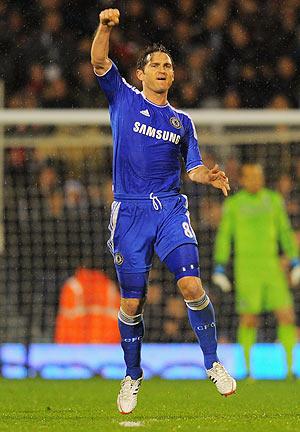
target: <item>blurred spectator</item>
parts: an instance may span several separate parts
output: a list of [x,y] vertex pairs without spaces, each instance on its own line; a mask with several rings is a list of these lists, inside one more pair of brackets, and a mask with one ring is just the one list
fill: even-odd
[[29,93],[35,95],[40,101],[42,93],[45,87],[46,82],[45,81],[45,72],[44,68],[41,64],[37,63],[33,63],[30,67],[28,80],[26,88]]
[[70,92],[66,80],[62,78],[57,78],[50,82],[44,93],[43,98],[43,106],[46,108],[69,108],[73,107],[74,103],[73,97]]
[[295,185],[291,176],[289,173],[282,173],[279,178],[277,182],[277,189],[282,196],[285,202],[286,209],[291,221],[293,229],[299,228],[300,203],[299,200],[299,192],[295,189]]
[[221,56],[222,58],[221,52],[224,42],[225,34],[224,30],[225,30],[226,21],[228,17],[228,8],[229,2],[224,1],[222,4],[212,3],[214,4],[208,6],[205,17],[203,25],[203,30],[200,34],[200,41],[210,50],[212,59],[214,66],[214,73],[215,79],[220,72],[220,78],[216,80],[217,88],[219,88],[220,82],[218,82],[222,80],[222,73]]
[[295,89],[298,90],[298,85],[299,81],[297,77],[297,72],[296,65],[294,61],[291,57],[287,56],[281,56],[277,61],[276,68],[276,72],[275,87],[278,92],[284,95],[289,101],[291,107],[297,107],[298,102],[297,97],[295,93]]
[[49,166],[45,166],[41,168],[38,178],[38,187],[41,194],[45,197],[47,197],[59,187],[59,179],[56,171],[53,167]]
[[[151,43],[156,41],[160,43],[169,39],[170,31],[172,27],[173,29],[174,24],[171,9],[164,6],[156,6],[152,11],[152,24],[151,39]],[[175,22],[175,26],[176,24],[178,22]]]
[[56,10],[60,8],[62,3],[62,0],[39,0],[40,6],[44,9],[45,13],[47,11],[51,11]]
[[241,101],[239,93],[236,89],[232,88],[229,88],[226,92],[224,96],[223,103],[223,107],[225,108],[232,109],[236,109],[241,108]]
[[75,90],[75,105],[82,108],[97,108],[105,105],[105,102],[103,93],[98,91],[98,86],[94,74],[93,70],[90,65],[90,61],[84,61],[79,64],[77,70],[77,84]]
[[5,155],[5,175],[9,180],[9,184],[18,192],[20,189],[25,188],[29,185],[30,181],[30,177],[29,166],[27,157],[28,153],[28,150],[23,148],[12,148],[8,149]]
[[78,268],[73,276],[66,281],[61,289],[58,314],[56,319],[55,342],[60,343],[115,343],[119,342],[120,338],[117,319],[120,302],[120,296],[116,286],[104,273],[94,269],[82,268]]
[[259,108],[263,106],[263,102],[261,99],[261,95],[256,91],[259,87],[259,83],[256,69],[254,65],[248,64],[244,64],[240,69],[240,77],[238,85],[239,91],[241,98],[243,108]]
[[183,84],[181,88],[180,95],[180,105],[186,109],[195,108],[199,105],[199,89],[196,85],[191,82],[188,81]]
[[38,48],[42,56],[42,61],[45,67],[45,73],[48,80],[54,80],[60,78],[64,71],[67,71],[71,65],[71,56],[74,51],[74,47],[68,33],[63,26],[64,23],[62,13],[57,9],[51,9],[44,14],[42,25],[40,32],[38,35]]
[[288,98],[284,95],[280,93],[278,93],[274,95],[270,102],[269,107],[270,108],[282,110],[286,109],[291,108],[290,102]]
[[178,0],[177,5],[178,20],[186,20],[192,23],[192,24],[196,24],[199,21],[200,17],[200,13],[202,10],[201,3],[196,1],[197,0]]
[[71,180],[67,180],[64,186],[65,196],[65,203],[66,207],[68,210],[72,210],[85,209],[87,205],[87,201],[86,192],[83,185],[78,180],[74,180],[70,179]]
[[125,3],[122,15],[123,17],[121,24],[126,30],[126,37],[130,42],[130,40],[134,41],[140,45],[143,46],[149,35],[147,35],[147,26],[150,20],[148,12],[146,9],[145,2],[141,0],[133,0]]

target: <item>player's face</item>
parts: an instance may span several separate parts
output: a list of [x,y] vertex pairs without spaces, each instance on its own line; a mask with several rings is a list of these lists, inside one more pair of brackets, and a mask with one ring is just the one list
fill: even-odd
[[264,176],[262,168],[260,165],[245,165],[242,167],[242,171],[241,184],[244,188],[244,189],[250,193],[254,194],[258,192],[264,185]]
[[149,62],[145,65],[144,70],[137,70],[137,76],[140,81],[142,81],[143,87],[153,91],[156,93],[164,93],[168,91],[172,84],[174,80],[174,72],[172,62],[170,58],[166,53],[160,52],[155,52],[149,55]]

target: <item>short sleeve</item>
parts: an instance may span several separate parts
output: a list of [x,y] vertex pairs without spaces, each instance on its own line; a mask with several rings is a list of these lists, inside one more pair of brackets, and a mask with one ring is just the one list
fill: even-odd
[[197,167],[203,165],[203,163],[198,143],[197,135],[195,127],[193,122],[191,118],[187,116],[187,120],[185,125],[186,131],[184,136],[182,139],[181,148],[181,152],[185,165],[187,173],[188,172]]
[[111,104],[115,102],[119,96],[121,92],[123,84],[123,81],[118,69],[114,63],[112,63],[111,68],[102,75],[99,75],[95,72],[96,77],[100,87],[106,96],[108,100],[109,104]]

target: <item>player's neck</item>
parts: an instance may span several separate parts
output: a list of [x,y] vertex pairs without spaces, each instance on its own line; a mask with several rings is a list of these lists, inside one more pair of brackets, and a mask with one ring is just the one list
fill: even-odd
[[168,93],[167,92],[163,93],[157,93],[147,88],[143,88],[143,93],[146,99],[155,104],[158,105],[164,106],[165,105],[168,103],[167,97]]

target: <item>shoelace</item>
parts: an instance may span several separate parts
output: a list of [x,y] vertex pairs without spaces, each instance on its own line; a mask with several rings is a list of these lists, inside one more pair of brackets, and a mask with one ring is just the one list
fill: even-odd
[[122,396],[125,398],[129,398],[136,394],[136,390],[137,391],[139,387],[139,383],[134,381],[135,380],[127,380],[126,378],[122,381],[121,390]]
[[228,373],[225,368],[218,364],[215,366],[216,374],[217,374],[219,378],[224,379],[230,381],[231,379]]
[[153,194],[153,192],[149,194],[151,195],[149,196],[152,201],[152,204],[154,208],[156,211],[161,210],[162,210],[163,206],[162,206],[161,202],[158,197]]
[[121,392],[124,397],[127,398],[132,395],[130,394],[132,383],[131,385],[131,380],[124,379],[122,382],[121,387]]

